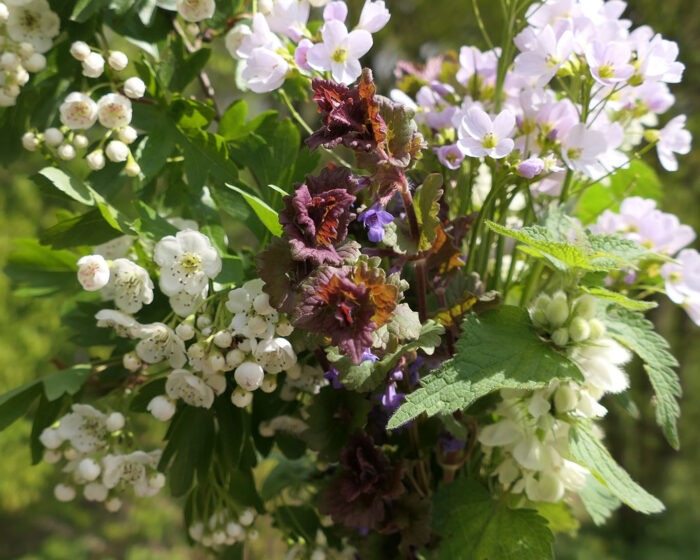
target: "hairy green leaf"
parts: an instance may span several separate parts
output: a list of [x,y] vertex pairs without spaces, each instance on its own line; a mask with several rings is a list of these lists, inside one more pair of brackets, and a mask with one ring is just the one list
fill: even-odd
[[634,300],[618,292],[611,291],[601,287],[588,287],[582,286],[581,289],[585,292],[630,310],[643,311],[655,308],[658,304],[654,302],[639,300]]
[[599,526],[605,523],[615,510],[619,508],[621,504],[620,500],[611,493],[599,480],[590,474],[586,479],[586,483],[584,487],[578,491],[580,497],[584,506],[595,524]]
[[439,201],[443,192],[441,187],[443,180],[441,174],[435,173],[427,176],[422,184],[416,191],[414,197],[414,205],[416,216],[420,230],[420,238],[418,246],[418,251],[425,251],[431,248],[433,242],[437,234],[436,230],[439,224],[438,213],[440,208]]

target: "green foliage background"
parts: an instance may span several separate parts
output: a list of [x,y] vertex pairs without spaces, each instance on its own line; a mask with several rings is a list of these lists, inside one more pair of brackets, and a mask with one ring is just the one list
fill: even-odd
[[[700,539],[700,429],[700,346],[697,342],[700,332],[679,309],[663,303],[654,315],[660,331],[670,342],[682,366],[680,374],[684,390],[680,426],[681,452],[674,452],[666,443],[655,423],[650,390],[641,371],[631,373],[637,380],[634,398],[642,414],[638,422],[613,405],[606,426],[608,441],[616,458],[640,484],[665,501],[668,511],[649,518],[623,507],[604,529],[583,523],[576,538],[559,535],[556,543],[557,557],[566,560],[681,560],[698,558]],[[201,552],[191,551],[185,541],[179,506],[164,495],[125,507],[118,515],[105,513],[98,505],[60,504],[52,498],[52,488],[58,477],[49,465],[29,466],[29,421],[20,421],[0,434],[0,559],[46,560],[121,559],[135,560],[204,558]],[[372,63],[382,88],[389,87],[394,62],[401,58],[413,60],[470,43],[484,48],[470,1],[436,0],[386,0],[393,17],[389,26],[377,36]],[[48,359],[74,360],[74,349],[62,342],[66,335],[59,322],[60,299],[27,300],[10,294],[8,279],[0,275],[0,392],[42,375],[51,368]],[[673,113],[687,113],[697,147],[700,135],[700,3],[690,0],[630,0],[627,15],[636,25],[646,23],[665,36],[678,42],[686,71],[683,84],[672,89],[678,99]],[[42,166],[40,161],[27,157],[0,173],[0,267],[5,265],[12,238],[36,236],[40,229],[54,224],[58,200],[47,198],[26,176]],[[700,148],[681,158],[681,171],[671,175],[662,173],[665,210],[678,214],[682,221],[700,229]],[[233,63],[224,53],[212,59],[215,85],[222,101],[241,96],[233,89]],[[282,553],[270,531],[263,531],[263,539],[255,545],[251,558],[282,558]],[[480,1],[479,6],[489,29],[499,29],[498,3]],[[349,0],[352,12],[360,12],[361,0]]]

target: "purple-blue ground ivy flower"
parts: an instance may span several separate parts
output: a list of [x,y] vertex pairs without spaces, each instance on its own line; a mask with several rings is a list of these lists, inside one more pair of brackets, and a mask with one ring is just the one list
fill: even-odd
[[393,220],[395,216],[384,210],[380,204],[376,203],[370,208],[361,213],[357,219],[368,229],[368,237],[370,241],[377,243],[382,241],[384,236],[384,225],[390,224]]
[[340,372],[336,368],[332,368],[324,373],[324,378],[330,382],[331,386],[335,389],[340,389],[344,387],[343,383],[339,380]]

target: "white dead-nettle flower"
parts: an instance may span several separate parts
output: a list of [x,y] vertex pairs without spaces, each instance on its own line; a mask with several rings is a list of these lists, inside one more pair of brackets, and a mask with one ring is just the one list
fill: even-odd
[[154,471],[157,466],[160,456],[160,451],[149,452],[137,451],[127,455],[108,455],[103,458],[103,469],[102,482],[106,488],[111,489],[115,487],[121,482],[132,485],[137,496],[151,496],[156,494],[163,485],[159,486],[156,477],[148,477],[149,471]]
[[216,8],[215,0],[177,0],[177,11],[183,19],[189,22],[198,22],[212,17]]
[[262,366],[265,371],[269,373],[275,374],[288,369],[296,363],[297,357],[290,342],[284,338],[276,338],[261,341],[257,346],[254,352],[254,357],[258,364]]
[[144,304],[149,305],[153,300],[153,282],[145,269],[128,259],[120,258],[114,260],[110,269],[111,273],[109,284],[105,292],[107,296],[113,298],[116,305],[119,309],[127,313],[136,313],[142,308]]
[[187,361],[184,342],[166,325],[162,323],[153,323],[144,325],[137,325],[131,329],[132,336],[141,339],[135,349],[137,354],[143,361],[152,364],[166,360],[172,368],[181,368]]
[[151,400],[146,409],[157,419],[164,422],[170,420],[175,413],[176,407],[172,401],[162,395],[158,395]]
[[123,128],[130,124],[132,117],[132,105],[130,100],[126,97],[117,93],[110,93],[101,97],[97,103],[97,115],[101,124],[105,127],[110,129]]
[[6,31],[10,38],[19,43],[25,42],[31,44],[36,52],[43,53],[49,50],[53,44],[53,38],[57,36],[60,30],[60,20],[57,14],[52,11],[46,0],[33,0],[23,4],[14,4],[9,14],[6,24]]
[[146,88],[145,83],[140,78],[136,77],[131,77],[124,82],[123,90],[126,95],[127,96],[132,99],[137,99],[141,98],[145,94]]
[[90,78],[99,78],[103,74],[104,70],[105,60],[99,53],[92,52],[82,61],[83,75]]
[[77,60],[82,62],[84,60],[89,56],[92,51],[88,44],[82,41],[76,41],[71,44],[70,50],[70,54]]
[[124,70],[127,66],[129,61],[127,55],[120,51],[110,51],[107,61],[110,67],[116,71],[120,71]]
[[201,295],[207,286],[209,279],[214,279],[221,270],[221,259],[216,250],[206,236],[196,231],[187,230],[178,232],[175,236],[166,236],[157,243],[154,250],[154,260],[160,267],[160,288],[167,295],[174,295],[183,291],[191,295]]
[[204,380],[188,371],[183,369],[174,369],[168,376],[165,388],[167,395],[172,399],[180,399],[190,406],[206,408],[210,408],[213,404],[214,398],[214,391]]
[[105,150],[105,154],[110,161],[117,162],[123,162],[127,160],[130,154],[130,151],[127,145],[122,142],[118,140],[111,140],[108,144]]
[[72,92],[66,98],[59,108],[61,121],[67,127],[74,130],[87,129],[93,126],[97,120],[98,112],[98,106],[89,96],[81,92]]
[[73,448],[82,453],[89,453],[105,445],[108,431],[106,426],[107,416],[90,405],[78,404],[72,404],[72,411],[60,419],[57,431],[61,439],[69,442]]
[[579,368],[586,381],[586,385],[591,386],[605,393],[619,393],[629,388],[629,380],[624,370],[619,367],[627,363],[631,358],[631,353],[612,338],[604,337],[592,341],[587,344],[573,347],[570,357]]
[[80,258],[77,263],[78,267],[77,277],[82,287],[88,291],[96,291],[101,289],[107,285],[110,279],[110,269],[106,260],[100,255],[87,255]]
[[131,329],[139,324],[134,318],[120,311],[109,309],[104,309],[99,311],[95,316],[97,320],[97,326],[103,328],[114,328],[118,336],[125,337],[131,337]]

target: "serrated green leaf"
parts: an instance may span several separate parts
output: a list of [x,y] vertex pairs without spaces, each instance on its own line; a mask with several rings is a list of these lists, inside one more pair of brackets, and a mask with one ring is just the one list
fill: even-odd
[[405,303],[401,303],[395,309],[393,317],[387,326],[389,333],[401,341],[408,340],[414,340],[419,338],[421,334],[422,328],[418,313],[414,311]]
[[279,222],[278,213],[259,198],[237,187],[227,183],[226,187],[240,194],[248,204],[266,228],[276,237],[280,237],[282,233],[282,227]]
[[638,485],[622,467],[617,464],[603,444],[592,432],[589,424],[580,422],[571,427],[569,433],[569,444],[572,455],[576,461],[588,468],[609,491],[621,501],[636,511],[647,514],[662,512],[665,508],[663,503]]
[[406,400],[389,421],[388,428],[393,430],[423,413],[432,416],[440,413],[447,414],[466,408],[483,396],[504,388],[523,389],[535,389],[545,386],[554,379],[572,379],[582,381],[583,376],[574,364],[539,337],[526,311],[517,307],[505,305],[479,315],[472,314],[465,318],[462,328],[462,335],[456,346],[457,353],[454,358],[444,363],[441,369],[425,377],[421,388],[406,396]]
[[98,13],[106,7],[109,1],[110,0],[78,0],[73,8],[70,16],[70,20],[80,23],[87,21],[92,15]]
[[41,244],[50,246],[55,249],[59,249],[89,245],[98,245],[112,239],[120,233],[105,221],[100,211],[95,209],[83,214],[62,221],[42,232],[39,239]]
[[601,287],[590,287],[582,286],[581,288],[584,292],[615,304],[630,310],[643,311],[657,307],[657,303],[640,300],[634,300],[618,292],[614,292]]
[[41,387],[40,380],[35,380],[0,395],[0,431],[2,431],[21,417],[25,415],[32,404],[41,394]]
[[439,224],[438,214],[439,212],[439,201],[442,194],[442,186],[443,180],[441,174],[435,173],[427,176],[422,184],[416,191],[414,197],[414,207],[416,216],[420,230],[420,238],[418,246],[418,251],[425,251],[431,248],[437,234],[436,230]]
[[609,309],[606,319],[606,326],[612,336],[639,356],[644,363],[644,368],[648,375],[656,397],[656,405],[655,414],[657,423],[661,428],[670,445],[676,449],[680,446],[677,427],[677,420],[680,415],[680,407],[677,400],[682,396],[682,390],[678,376],[674,370],[679,364],[669,350],[669,346],[666,340],[654,330],[654,325],[639,313],[622,309]]
[[548,560],[553,557],[552,548],[553,536],[547,524],[547,520],[533,510],[508,508],[504,500],[495,501],[484,487],[476,481],[464,478],[443,486],[435,495],[433,501],[433,530],[442,536],[437,556],[441,560]]
[[632,241],[613,234],[607,234],[599,235],[591,234],[588,238],[592,251],[591,260],[596,266],[600,267],[604,266],[611,270],[622,266],[633,267],[637,261],[643,258],[655,255],[644,247]]
[[595,524],[599,526],[603,525],[617,508],[621,507],[621,501],[616,497],[600,482],[594,476],[590,475],[586,477],[586,485],[577,492],[582,500],[584,506]]
[[70,368],[57,371],[41,379],[44,389],[45,396],[49,401],[53,401],[61,397],[66,394],[71,395],[75,395],[83,386],[92,370],[92,366],[88,364],[79,364]]
[[56,167],[45,167],[34,177],[36,182],[41,186],[41,182],[47,181],[49,184],[65,194],[72,199],[85,205],[91,206],[95,204],[95,199],[93,193],[86,183],[74,176]]

